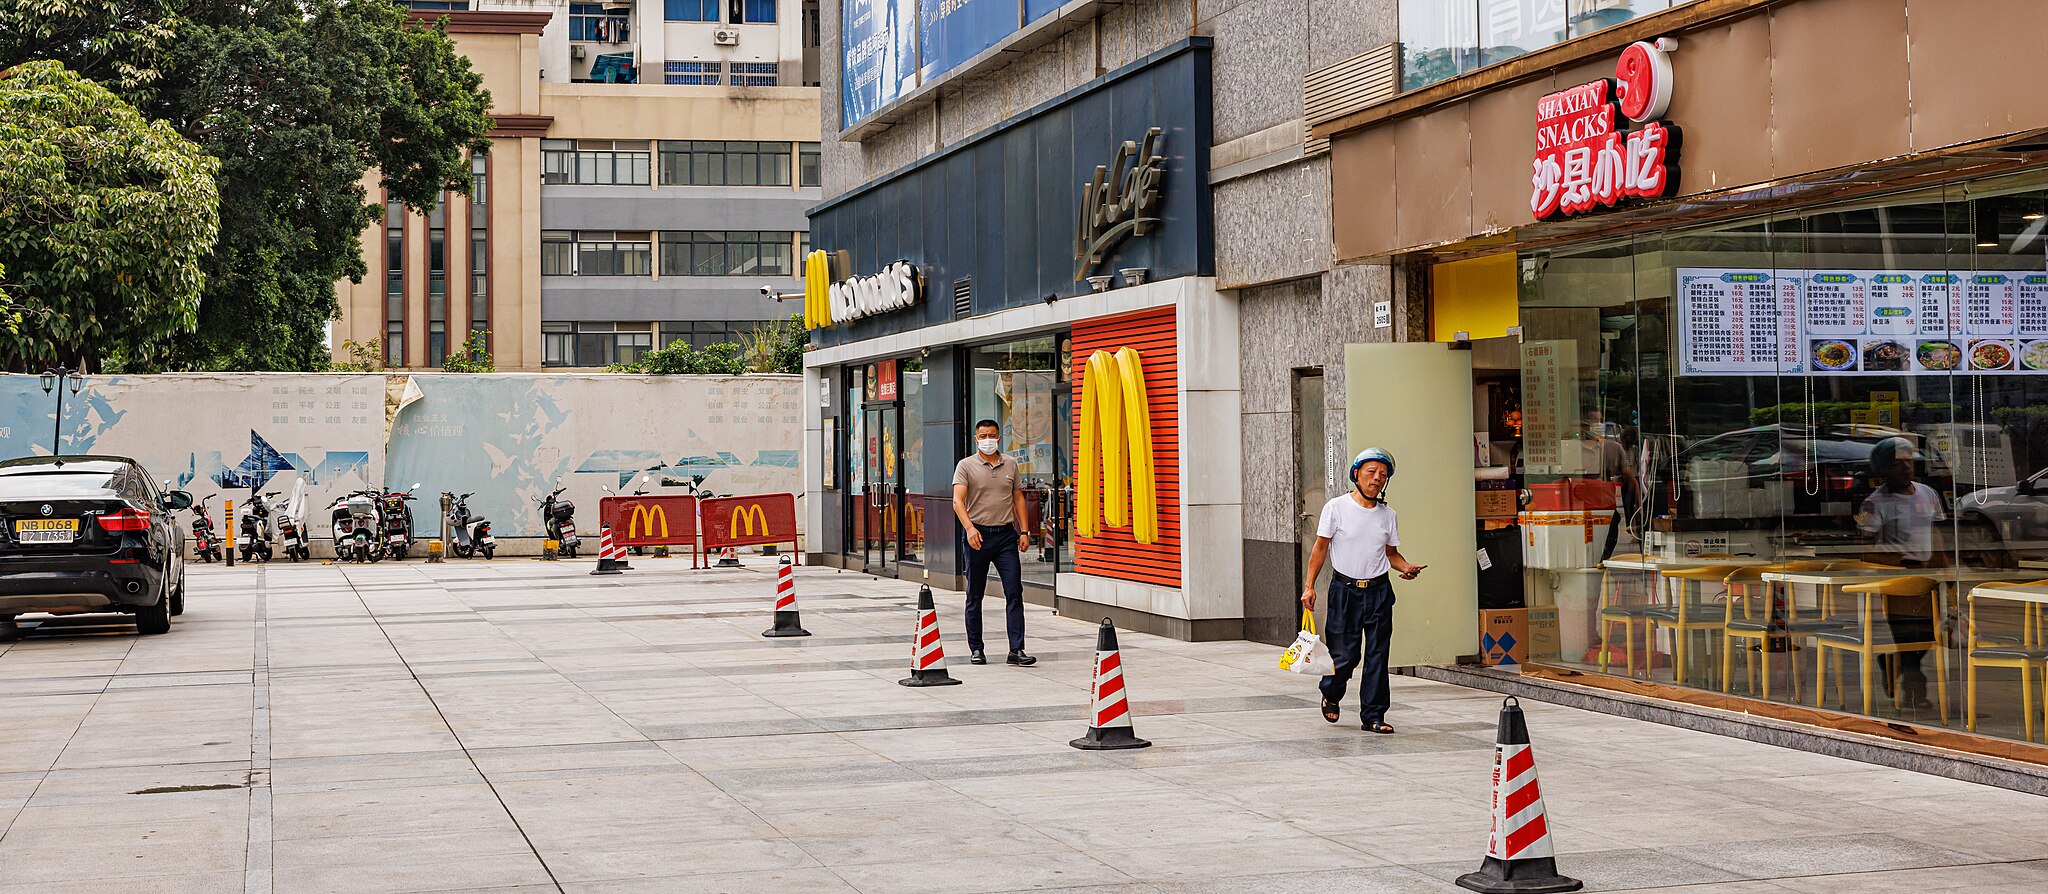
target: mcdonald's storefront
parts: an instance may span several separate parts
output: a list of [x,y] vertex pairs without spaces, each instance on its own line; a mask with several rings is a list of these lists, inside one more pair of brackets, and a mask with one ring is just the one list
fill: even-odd
[[[1208,40],[1192,37],[813,209],[813,255],[806,259],[806,308],[814,346],[806,358],[805,517],[813,562],[957,589],[964,585],[964,541],[950,506],[952,467],[970,452],[975,421],[997,420],[1005,453],[1020,463],[1032,541],[1022,563],[1027,600],[1185,639],[1238,638],[1243,627],[1237,314],[1214,287],[1210,221]],[[1189,353],[1213,362],[1182,364]]]

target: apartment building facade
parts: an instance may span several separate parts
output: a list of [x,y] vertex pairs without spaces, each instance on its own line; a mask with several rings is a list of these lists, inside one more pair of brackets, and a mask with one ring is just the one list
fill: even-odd
[[339,284],[342,312],[331,337],[337,359],[350,359],[346,342],[379,343],[382,362],[393,368],[439,368],[471,332],[483,332],[498,370],[603,367],[676,342],[703,345],[727,341],[794,312],[765,294],[797,291],[796,259],[809,247],[804,210],[819,198],[816,0],[615,0],[609,3],[505,0],[414,0],[415,17],[441,20],[492,94],[492,145],[472,159],[473,194],[449,197],[425,216],[387,202],[385,219],[364,234],[365,281]]

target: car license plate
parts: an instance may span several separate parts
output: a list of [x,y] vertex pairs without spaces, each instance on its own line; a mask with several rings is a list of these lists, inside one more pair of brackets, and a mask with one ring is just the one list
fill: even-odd
[[27,519],[15,521],[16,539],[22,543],[67,544],[74,541],[79,525],[78,519]]

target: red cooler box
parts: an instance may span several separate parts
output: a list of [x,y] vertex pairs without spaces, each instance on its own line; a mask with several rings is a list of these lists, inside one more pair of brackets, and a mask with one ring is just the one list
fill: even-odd
[[1620,487],[1618,483],[1586,478],[1564,478],[1554,482],[1530,485],[1531,501],[1527,509],[1534,512],[1575,512],[1591,510],[1612,511],[1619,503]]

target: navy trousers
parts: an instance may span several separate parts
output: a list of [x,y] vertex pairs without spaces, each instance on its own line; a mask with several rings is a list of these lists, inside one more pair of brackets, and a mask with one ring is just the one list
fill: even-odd
[[998,573],[1003,589],[1010,652],[1021,652],[1024,647],[1024,620],[1018,533],[1013,526],[977,526],[984,543],[980,549],[968,548],[968,561],[965,612],[965,625],[971,652],[984,652],[982,602],[986,587],[988,570],[992,564]]
[[1336,670],[1319,684],[1323,697],[1333,704],[1341,704],[1354,670],[1363,665],[1359,682],[1361,722],[1368,725],[1382,721],[1389,706],[1388,653],[1395,596],[1387,574],[1365,583],[1333,572],[1328,591],[1328,607],[1324,631]]

